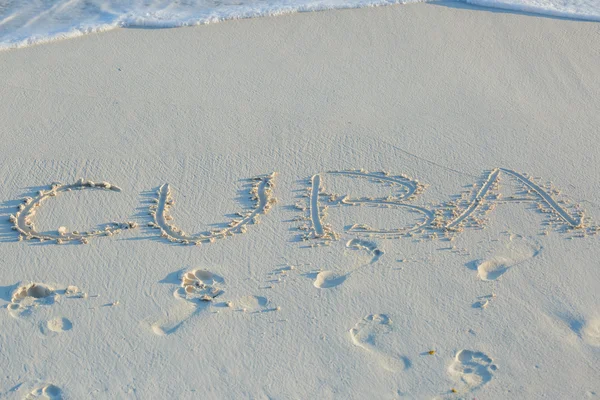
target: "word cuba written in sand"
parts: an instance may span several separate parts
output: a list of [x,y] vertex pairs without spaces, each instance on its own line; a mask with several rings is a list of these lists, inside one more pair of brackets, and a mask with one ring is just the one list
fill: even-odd
[[[536,183],[539,179],[504,168],[496,168],[485,173],[480,183],[451,200],[430,208],[414,204],[415,199],[425,190],[426,186],[405,175],[394,176],[387,172],[370,172],[363,170],[332,171],[315,174],[309,179],[307,187],[301,198],[293,207],[302,213],[293,219],[298,223],[299,240],[312,241],[311,246],[328,245],[342,236],[327,220],[329,209],[358,206],[392,209],[416,215],[415,224],[393,229],[384,229],[371,226],[365,223],[355,224],[345,228],[343,232],[357,236],[391,239],[406,237],[415,237],[453,241],[455,236],[467,228],[484,228],[487,216],[499,204],[528,202],[533,208],[547,216],[543,224],[543,235],[553,230],[572,233],[575,238],[598,234],[600,227],[592,225],[579,206],[560,196],[561,192],[550,184],[543,185]],[[169,211],[176,203],[169,184],[161,185],[148,209],[149,219],[147,226],[157,229],[165,240],[186,245],[199,245],[246,232],[250,225],[259,223],[261,216],[267,214],[277,203],[274,193],[276,173],[271,173],[249,179],[249,197],[253,204],[250,208],[237,213],[226,227],[199,234],[186,233],[175,225]],[[108,182],[95,182],[81,179],[73,184],[52,183],[48,190],[40,190],[34,197],[26,197],[9,219],[20,240],[52,241],[58,244],[70,242],[87,244],[94,237],[110,236],[139,227],[137,222],[112,222],[99,229],[82,232],[69,230],[61,225],[55,232],[41,232],[36,229],[34,219],[46,201],[63,193],[81,190],[100,190],[119,193],[122,189]],[[325,188],[325,181],[332,176],[369,181],[392,189],[392,194],[382,197],[354,197],[328,192]],[[501,179],[509,179],[514,190],[514,195],[503,197],[499,190]]]

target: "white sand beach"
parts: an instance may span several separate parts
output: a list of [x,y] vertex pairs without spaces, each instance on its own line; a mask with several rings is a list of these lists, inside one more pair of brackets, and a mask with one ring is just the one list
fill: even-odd
[[0,398],[15,399],[591,399],[600,398],[600,191],[600,24],[443,2],[302,13],[171,29],[121,29],[0,52],[0,145],[4,156],[0,168]]

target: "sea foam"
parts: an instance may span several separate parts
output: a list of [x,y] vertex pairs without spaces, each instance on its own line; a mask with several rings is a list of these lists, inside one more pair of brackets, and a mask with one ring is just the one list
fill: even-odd
[[[306,11],[374,6],[416,2],[420,0],[183,0],[177,1],[151,0],[0,0],[0,50],[19,47],[98,32],[120,27],[140,27],[165,28],[205,24],[230,19],[247,18]],[[600,21],[600,0],[463,0],[470,4],[577,19]]]

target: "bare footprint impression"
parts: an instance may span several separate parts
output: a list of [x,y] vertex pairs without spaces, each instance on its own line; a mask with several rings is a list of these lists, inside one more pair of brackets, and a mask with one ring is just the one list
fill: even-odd
[[493,372],[497,370],[497,366],[494,364],[492,359],[482,352],[467,350],[460,350],[456,355],[448,370],[449,374],[457,383],[462,384],[461,391],[473,391],[480,388],[492,380]]
[[374,263],[379,260],[382,255],[384,255],[384,251],[380,250],[374,242],[369,241],[357,238],[355,238],[350,240],[346,243],[346,247],[350,249],[366,251],[370,255],[372,256],[370,263]]
[[46,321],[40,322],[40,330],[44,335],[49,336],[54,336],[63,332],[71,330],[73,326],[72,322],[68,319],[64,317],[59,317]]
[[[45,306],[50,306],[60,301],[62,296],[69,298],[86,298],[87,294],[83,293],[76,286],[69,286],[63,290],[57,290],[46,284],[42,283],[32,283],[18,288],[12,294],[11,301],[7,307],[9,314],[15,318],[28,318],[39,308]],[[39,323],[40,332],[46,336],[54,336],[72,329],[73,323],[67,318],[60,315],[49,320],[44,320]]]
[[31,315],[34,309],[42,305],[52,305],[56,300],[56,294],[53,288],[43,283],[31,283],[31,284],[17,288],[13,293],[11,299],[11,303],[8,304],[7,308],[9,311],[10,315],[16,318],[21,317],[25,317]]
[[397,336],[393,334],[392,322],[388,316],[384,314],[372,314],[365,317],[356,324],[350,331],[352,343],[364,350],[376,360],[383,369],[391,372],[395,372],[403,370],[409,367],[411,363],[408,358],[397,353]]
[[170,334],[176,332],[189,318],[207,308],[210,303],[217,297],[224,293],[223,287],[225,283],[223,278],[205,269],[196,269],[196,270],[185,272],[180,277],[181,282],[179,287],[174,291],[173,295],[176,299],[181,300],[177,305],[168,312],[166,316],[151,324],[152,331],[156,334],[161,336]]
[[174,297],[180,301],[166,315],[151,324],[152,331],[157,335],[162,336],[172,334],[182,327],[185,322],[210,307],[215,307],[251,313],[275,310],[279,308],[269,308],[268,298],[260,296],[248,295],[234,301],[223,300],[217,303],[215,299],[223,295],[226,284],[224,278],[205,269],[196,269],[182,274],[180,278],[181,282],[179,287],[173,293]]
[[323,289],[330,288],[338,286],[344,282],[349,274],[339,274],[332,271],[321,271],[316,274],[313,284],[316,288]]
[[62,400],[63,398],[62,390],[58,386],[51,384],[46,384],[42,386],[35,389],[28,394],[24,399],[25,400],[45,399],[50,400]]
[[325,270],[310,274],[306,275],[315,278],[313,284],[316,288],[323,289],[332,288],[340,285],[345,282],[347,278],[364,266],[377,262],[384,252],[378,248],[376,243],[356,238],[349,240],[346,244],[346,248],[353,250],[366,252],[371,258],[368,264],[363,264],[346,273],[340,273],[328,270]]
[[527,239],[520,235],[510,234],[507,241],[494,251],[491,256],[483,259],[470,262],[468,265],[471,269],[476,269],[478,278],[483,281],[496,281],[510,269],[524,262],[537,256],[542,248],[539,244],[531,239]]

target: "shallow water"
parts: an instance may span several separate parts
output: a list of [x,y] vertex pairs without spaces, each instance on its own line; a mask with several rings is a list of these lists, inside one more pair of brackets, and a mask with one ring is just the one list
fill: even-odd
[[[122,27],[139,27],[168,28],[204,24],[230,19],[246,18],[316,10],[350,8],[392,4],[418,2],[418,0],[226,0],[182,0],[178,1],[148,0],[0,0],[0,50],[19,47]],[[600,21],[600,1],[594,0],[464,0],[471,4],[564,17]]]

